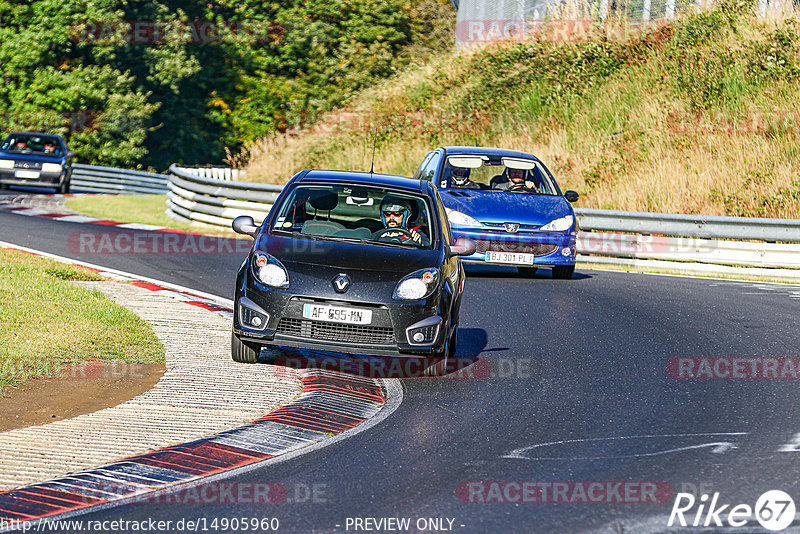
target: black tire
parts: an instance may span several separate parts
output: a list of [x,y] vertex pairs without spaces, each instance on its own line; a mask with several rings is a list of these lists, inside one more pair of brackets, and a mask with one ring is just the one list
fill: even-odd
[[562,266],[556,266],[552,267],[552,279],[572,279],[575,269],[575,265],[566,265]]
[[535,267],[517,267],[517,270],[520,275],[527,276],[532,276],[536,274],[539,268]]
[[232,333],[231,344],[231,354],[234,361],[241,363],[257,363],[261,350],[261,346],[257,344],[240,340],[236,335]]
[[452,367],[456,353],[457,339],[457,324],[453,329],[447,342],[442,352],[428,359],[424,371],[424,376],[429,377],[435,377],[444,376],[453,371],[448,366]]
[[64,182],[56,187],[56,194],[65,194],[69,193],[70,187],[71,175],[67,174],[64,179]]

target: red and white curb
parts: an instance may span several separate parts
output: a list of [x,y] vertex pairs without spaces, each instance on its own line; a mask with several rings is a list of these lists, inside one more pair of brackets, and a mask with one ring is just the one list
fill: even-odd
[[0,210],[18,215],[31,216],[44,218],[56,221],[91,224],[109,227],[110,226],[126,229],[152,231],[159,231],[175,233],[198,235],[207,235],[202,233],[178,230],[166,227],[146,224],[132,223],[123,223],[116,221],[96,218],[91,216],[70,214],[38,208],[33,208],[14,204],[13,201],[18,196],[8,196],[6,197],[0,197]]
[[[12,527],[47,517],[77,515],[89,508],[109,507],[132,502],[158,502],[159,491],[168,490],[172,495],[202,483],[209,482],[235,470],[263,467],[267,461],[281,461],[297,454],[306,453],[364,430],[385,418],[399,406],[402,390],[395,384],[390,393],[376,380],[312,371],[301,378],[303,389],[301,395],[292,402],[251,423],[198,440],[131,457],[99,467],[0,494],[0,523]],[[271,483],[267,504],[281,504],[287,496],[280,483]]]

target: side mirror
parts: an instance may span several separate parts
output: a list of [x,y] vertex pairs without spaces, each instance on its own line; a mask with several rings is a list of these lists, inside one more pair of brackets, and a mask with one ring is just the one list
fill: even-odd
[[474,254],[476,250],[476,246],[474,241],[470,239],[462,237],[458,237],[452,246],[450,246],[450,256],[470,256]]
[[573,203],[577,201],[579,197],[578,193],[572,190],[566,190],[564,194],[565,199],[571,203]]
[[75,156],[76,154],[76,153],[72,151],[68,151],[65,157],[67,158],[71,158]]
[[251,216],[238,216],[233,220],[232,225],[233,230],[237,233],[254,237],[258,231],[258,227]]

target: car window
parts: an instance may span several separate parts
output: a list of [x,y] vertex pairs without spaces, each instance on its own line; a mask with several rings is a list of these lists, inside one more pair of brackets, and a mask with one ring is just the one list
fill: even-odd
[[426,167],[428,163],[435,153],[432,151],[427,154],[415,172],[412,177],[415,179],[420,179],[423,173],[423,171]]
[[450,226],[449,219],[447,216],[445,208],[437,189],[434,187],[432,187],[437,202],[437,206],[439,217],[442,222],[442,233],[447,244],[453,244],[453,239],[452,232]]
[[419,179],[430,180],[434,178],[442,160],[442,151],[435,151],[432,156],[427,162],[425,166],[420,174]]
[[519,158],[505,158],[482,155],[459,155],[447,157],[439,182],[438,186],[453,189],[470,189],[532,194],[553,195],[560,195],[556,184],[539,160]]
[[429,202],[422,196],[375,187],[367,187],[342,184],[302,184],[295,187],[285,199],[271,222],[271,233],[286,233],[302,237],[326,240],[354,240],[379,245],[393,245],[430,249],[437,236],[432,221]]
[[57,137],[44,135],[30,134],[10,134],[3,142],[0,146],[0,150],[12,152],[29,153],[33,153],[57,156],[63,155],[63,148],[61,142]]

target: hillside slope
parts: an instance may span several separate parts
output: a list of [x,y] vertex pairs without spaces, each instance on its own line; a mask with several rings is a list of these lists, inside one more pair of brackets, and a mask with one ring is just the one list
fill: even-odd
[[794,18],[755,19],[750,4],[727,0],[717,10],[695,14],[669,25],[654,26],[643,30],[572,26],[570,36],[563,26],[549,28],[535,40],[502,43],[467,51],[436,56],[426,64],[360,93],[347,107],[328,115],[311,130],[263,139],[250,146],[249,176],[251,180],[281,183],[301,168],[369,169],[373,130],[379,130],[375,170],[410,175],[426,152],[436,146],[458,144],[508,147],[535,153],[552,169],[563,188],[576,189],[582,196],[579,207],[726,215],[800,218],[800,92],[796,91],[800,70],[800,27]]

